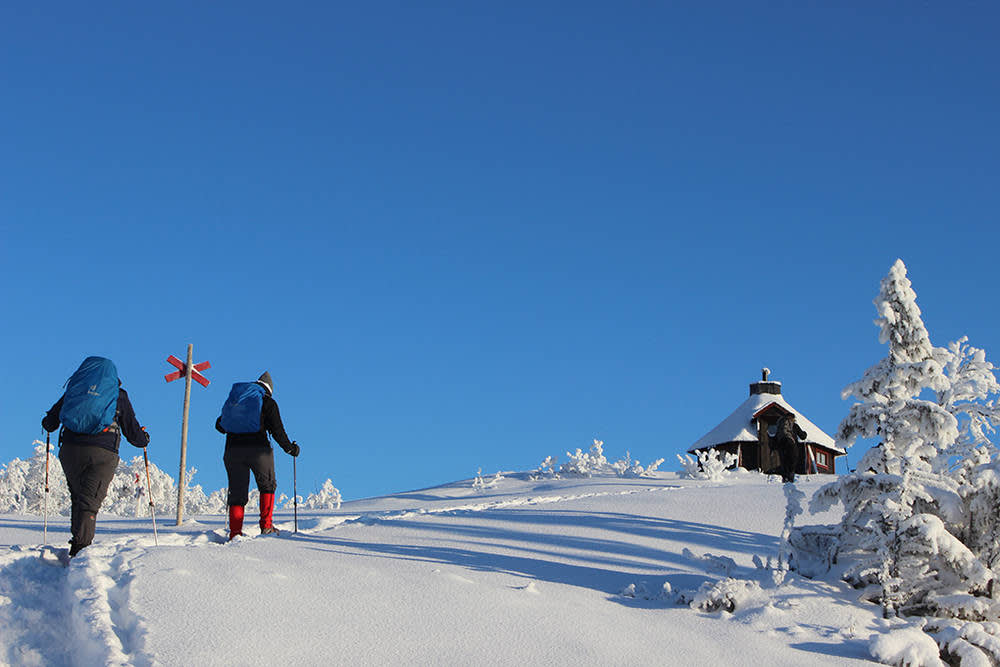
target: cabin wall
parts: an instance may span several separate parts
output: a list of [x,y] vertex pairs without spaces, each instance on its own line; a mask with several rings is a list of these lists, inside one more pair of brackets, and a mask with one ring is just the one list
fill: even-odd
[[837,454],[831,450],[814,444],[812,447],[815,458],[817,472],[820,474],[835,474],[835,470]]
[[[778,457],[777,450],[770,447],[770,439],[765,429],[761,438],[764,442],[723,443],[706,449],[717,449],[723,452],[734,454],[738,456],[738,466],[749,471],[761,471],[767,474],[779,474],[780,461]],[[835,467],[837,454],[833,451],[818,445],[812,445],[816,466],[816,474],[835,474]],[[813,474],[812,467],[812,461],[809,457],[807,446],[804,442],[796,474]],[[765,450],[771,467],[762,470],[759,462],[763,457]]]

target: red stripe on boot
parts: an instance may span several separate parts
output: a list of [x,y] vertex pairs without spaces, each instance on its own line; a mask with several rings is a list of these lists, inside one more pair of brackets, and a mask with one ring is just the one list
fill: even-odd
[[260,521],[259,523],[262,533],[271,532],[273,527],[272,523],[274,504],[274,493],[260,493]]
[[238,535],[242,535],[242,529],[244,518],[244,506],[240,505],[231,505],[229,508],[229,526],[230,532],[229,539],[231,540]]

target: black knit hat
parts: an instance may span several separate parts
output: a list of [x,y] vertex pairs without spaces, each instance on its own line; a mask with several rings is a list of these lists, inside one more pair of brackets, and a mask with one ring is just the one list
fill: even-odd
[[257,381],[265,386],[269,394],[273,394],[273,383],[269,372],[265,371],[257,380]]

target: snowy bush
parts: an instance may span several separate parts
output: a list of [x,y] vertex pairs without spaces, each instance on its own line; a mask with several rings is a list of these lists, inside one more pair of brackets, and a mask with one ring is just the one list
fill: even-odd
[[533,473],[536,479],[540,477],[557,478],[558,474],[555,467],[557,462],[557,458],[551,456],[547,456]]
[[[877,634],[872,637],[869,644],[869,652],[873,658],[884,664],[900,667],[946,667],[946,663],[940,659],[938,646],[934,640],[917,627],[894,628],[889,634]],[[986,665],[992,664],[987,661]]]
[[836,541],[841,554],[850,551],[855,561],[843,577],[857,587],[874,585],[885,616],[896,614],[933,614],[981,620],[987,592],[1000,549],[1000,476],[994,446],[989,439],[1000,419],[995,397],[1000,387],[984,351],[968,346],[965,337],[943,349],[932,346],[902,260],[897,260],[883,281],[876,302],[881,342],[888,344],[888,355],[842,392],[857,399],[838,429],[838,441],[850,447],[861,437],[879,440],[862,458],[855,471],[821,488],[812,500],[811,509],[819,512],[839,502],[845,507]]
[[505,478],[500,471],[496,472],[492,478],[484,479],[482,475],[482,469],[480,468],[472,482],[473,489],[480,492],[496,486],[496,485]]
[[[327,478],[322,485],[319,491],[308,496],[304,502],[300,502],[298,506],[308,509],[318,509],[335,510],[340,509],[342,501],[341,493],[333,484],[331,479]],[[295,503],[291,500],[284,505],[286,509],[290,508]]]
[[637,478],[650,475],[657,470],[664,460],[663,458],[658,459],[646,467],[643,467],[638,460],[632,460],[629,451],[626,451],[626,458],[615,462],[610,466],[619,477]]
[[727,578],[719,581],[704,583],[696,593],[690,605],[695,608],[708,612],[721,611],[731,612],[751,601],[764,597],[764,593],[759,583],[754,581],[731,578]]
[[648,600],[664,600],[675,601],[676,597],[673,593],[670,582],[664,582],[659,589],[652,589],[644,582],[638,582],[636,583],[631,583],[621,590],[620,594],[624,597],[635,599]]
[[1000,622],[967,622],[948,619],[932,619],[923,628],[923,632],[933,640],[946,664],[973,665],[991,666],[1000,663]]
[[717,448],[698,451],[696,459],[686,455],[676,455],[682,467],[681,476],[686,478],[716,481],[720,481],[731,475],[730,469],[736,465],[738,458],[736,454],[724,452]]
[[603,453],[603,441],[594,438],[593,444],[585,454],[581,449],[577,448],[575,453],[567,452],[568,462],[559,467],[561,473],[588,477],[596,473],[605,472],[609,470],[608,462]]
[[797,489],[794,483],[784,483],[783,492],[786,498],[786,513],[780,538],[780,548],[778,560],[778,569],[771,571],[775,585],[780,585],[792,566],[793,550],[791,543],[791,536],[794,526],[795,518],[803,513],[802,503],[806,495]]
[[550,456],[546,457],[537,470],[532,471],[532,479],[538,479],[542,477],[557,478],[562,474],[574,475],[587,477],[597,474],[605,474],[612,473],[620,477],[635,478],[652,475],[665,460],[661,458],[644,467],[638,460],[631,459],[630,451],[626,451],[626,457],[613,463],[608,462],[603,450],[604,442],[595,438],[588,452],[584,452],[578,448],[575,453],[567,452],[568,462],[556,469],[557,458]]

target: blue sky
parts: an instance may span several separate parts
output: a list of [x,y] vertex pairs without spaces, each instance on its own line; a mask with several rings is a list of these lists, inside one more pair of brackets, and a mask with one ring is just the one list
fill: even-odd
[[[1000,323],[994,303],[1000,156],[997,9],[992,3],[608,3],[461,3],[415,6],[411,3],[173,3],[119,3],[6,6],[0,10],[0,272],[6,356],[0,460],[28,456],[42,416],[85,355],[114,358],[151,441],[150,458],[173,475],[178,467],[183,385],[164,382],[167,354],[183,356],[190,341],[213,384],[193,389],[188,461],[207,490],[224,486],[223,439],[211,428],[231,384],[270,370],[288,433],[300,443],[299,492],[309,493],[330,476],[348,499],[413,489],[502,469],[526,469],[601,437],[608,456],[669,459],[729,415],[767,364],[793,404],[831,434],[847,411],[839,390],[885,354],[872,322],[878,282],[898,256],[904,259],[935,344],[964,335],[997,357]],[[278,451],[279,492],[291,492],[291,459]]]

